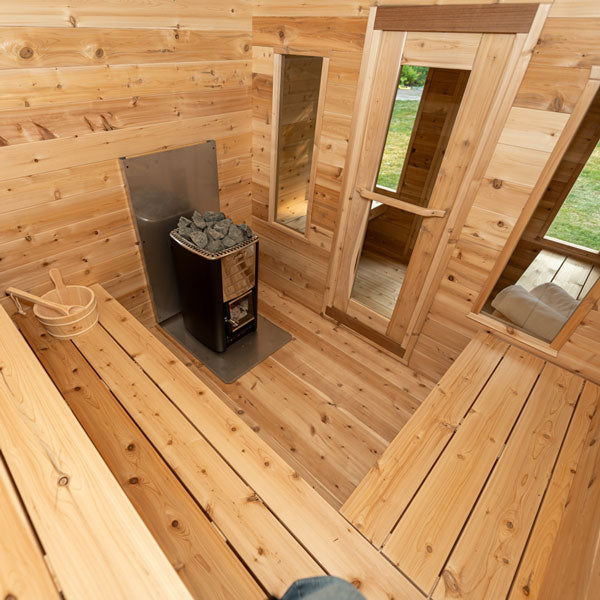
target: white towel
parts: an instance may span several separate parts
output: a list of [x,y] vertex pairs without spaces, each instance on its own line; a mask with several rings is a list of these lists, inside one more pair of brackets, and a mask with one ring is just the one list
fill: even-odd
[[574,298],[560,286],[554,283],[544,283],[532,289],[530,293],[555,310],[568,319],[574,311],[579,306],[579,301]]
[[[553,340],[568,318],[568,314],[564,313],[566,304],[564,296],[560,299],[560,311],[547,304],[531,292],[519,285],[511,285],[498,293],[492,302],[492,306],[517,326],[538,337],[547,341]],[[535,288],[540,296],[550,301],[558,297],[556,291],[546,287],[553,284],[544,284]],[[573,300],[565,291],[559,288],[566,295]]]

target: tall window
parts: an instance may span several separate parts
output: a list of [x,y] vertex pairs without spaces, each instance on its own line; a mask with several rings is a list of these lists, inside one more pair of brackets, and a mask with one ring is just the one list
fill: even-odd
[[[390,118],[386,141],[379,169],[375,191],[411,204],[424,207],[428,205],[467,83],[470,71],[404,65],[401,70],[396,97]],[[374,201],[371,205],[370,217],[358,265],[351,297],[387,318],[391,317],[424,217]]]
[[276,198],[275,221],[301,232],[305,232],[310,190],[310,183],[320,90],[323,61],[322,57],[283,55],[280,79],[280,91],[278,124]]

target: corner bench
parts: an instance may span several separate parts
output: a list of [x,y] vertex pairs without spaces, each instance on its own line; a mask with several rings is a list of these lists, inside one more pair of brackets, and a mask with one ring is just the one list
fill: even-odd
[[600,435],[600,387],[571,372],[482,332],[468,345],[342,507],[342,513],[413,582],[431,599],[590,600],[597,598],[600,573],[600,450],[596,441]]

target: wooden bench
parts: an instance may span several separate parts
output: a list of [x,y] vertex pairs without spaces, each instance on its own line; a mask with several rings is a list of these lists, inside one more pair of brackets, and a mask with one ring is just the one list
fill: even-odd
[[565,599],[582,600],[596,598],[600,579],[600,478],[600,452],[595,443],[600,433],[600,388],[572,373],[488,335],[480,334],[463,352],[344,505],[341,512],[395,563],[423,592],[435,600],[454,598],[485,600],[498,598],[551,600]]
[[[272,594],[281,595],[294,580],[318,574],[333,574],[353,582],[369,598],[423,599],[423,594],[351,525],[319,495],[155,337],[99,286],[94,287],[99,301],[100,325],[71,341],[59,341],[47,335],[32,316],[16,317],[17,323],[64,398],[61,410],[72,410],[120,485],[113,480],[113,486],[127,494],[138,523],[141,518],[191,593],[195,598],[257,598]],[[12,473],[20,464],[9,465]]]
[[68,599],[145,598],[191,598],[187,590],[56,389],[4,310],[0,307],[0,448],[4,461],[0,460],[0,512],[2,516],[0,542],[0,596],[7,599],[58,599],[60,590]]

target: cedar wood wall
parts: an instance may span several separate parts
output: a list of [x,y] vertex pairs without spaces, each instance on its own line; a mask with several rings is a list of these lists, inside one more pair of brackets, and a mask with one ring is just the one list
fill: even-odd
[[[46,269],[58,265],[71,283],[101,282],[138,316],[149,317],[147,293],[116,157],[217,139],[222,208],[238,220],[248,219],[252,204],[253,222],[262,240],[261,278],[316,310],[321,309],[352,118],[369,3],[350,0],[254,0],[228,0],[222,3],[161,0],[142,2],[73,0],[66,8],[48,3],[1,0],[0,100],[0,288],[15,284],[39,293],[49,288]],[[459,353],[476,329],[465,317],[527,197],[532,178],[541,170],[548,151],[500,144],[461,236],[410,361],[415,367],[439,376]],[[271,49],[306,52],[331,58],[317,162],[317,173],[309,233],[306,239],[266,223],[270,152]],[[515,103],[552,123],[572,110],[593,64],[600,64],[600,8],[596,0],[556,0]],[[561,353],[568,365],[600,380],[600,315],[594,309]],[[507,183],[498,194],[488,192],[491,178],[503,178]],[[521,164],[526,165],[527,181],[518,181]],[[397,4],[434,3],[396,0]]]
[[[250,219],[251,110],[251,0],[224,0],[220,2],[193,2],[186,0],[157,0],[140,2],[117,0],[72,0],[66,5],[50,2],[0,0],[0,292],[10,284],[40,293],[49,288],[48,267],[59,266],[69,283],[102,283],[138,317],[151,319],[147,291],[117,158],[215,139],[217,144],[221,206],[237,220]],[[12,302],[3,297],[2,304],[12,310]]]
[[[414,368],[439,377],[459,354],[477,329],[473,322],[466,318],[532,189],[567,118],[587,81],[591,65],[600,65],[600,4],[595,0],[555,0],[514,104],[514,108],[500,140],[424,324],[410,361]],[[263,117],[269,118],[264,103],[268,101],[269,76],[255,74],[254,106],[253,221],[268,242],[263,248],[271,255],[263,262],[262,277],[285,292],[319,311],[326,282],[329,254],[322,234],[317,242],[310,244],[276,231],[262,221],[266,216],[266,186],[268,182],[268,150]],[[287,47],[315,53],[334,52],[334,45],[344,31],[346,40],[353,30],[350,23],[363,23],[367,8],[362,2],[308,0],[299,7],[278,0],[258,0],[254,10],[254,45],[283,49]],[[326,233],[334,230],[349,129],[340,125],[326,129],[324,120],[313,209],[313,223]],[[600,381],[600,315],[597,308],[590,313],[560,353],[559,358],[568,366]],[[352,113],[357,72],[350,69],[352,54],[347,54],[346,69],[337,80],[330,77],[324,116],[348,123]],[[380,4],[436,4],[427,0],[394,0]],[[492,185],[493,179],[502,179],[503,187],[497,191]],[[542,147],[530,141],[542,138]],[[331,43],[327,46],[328,31],[332,32]],[[525,135],[514,135],[520,128]],[[358,54],[353,63],[359,67]]]

